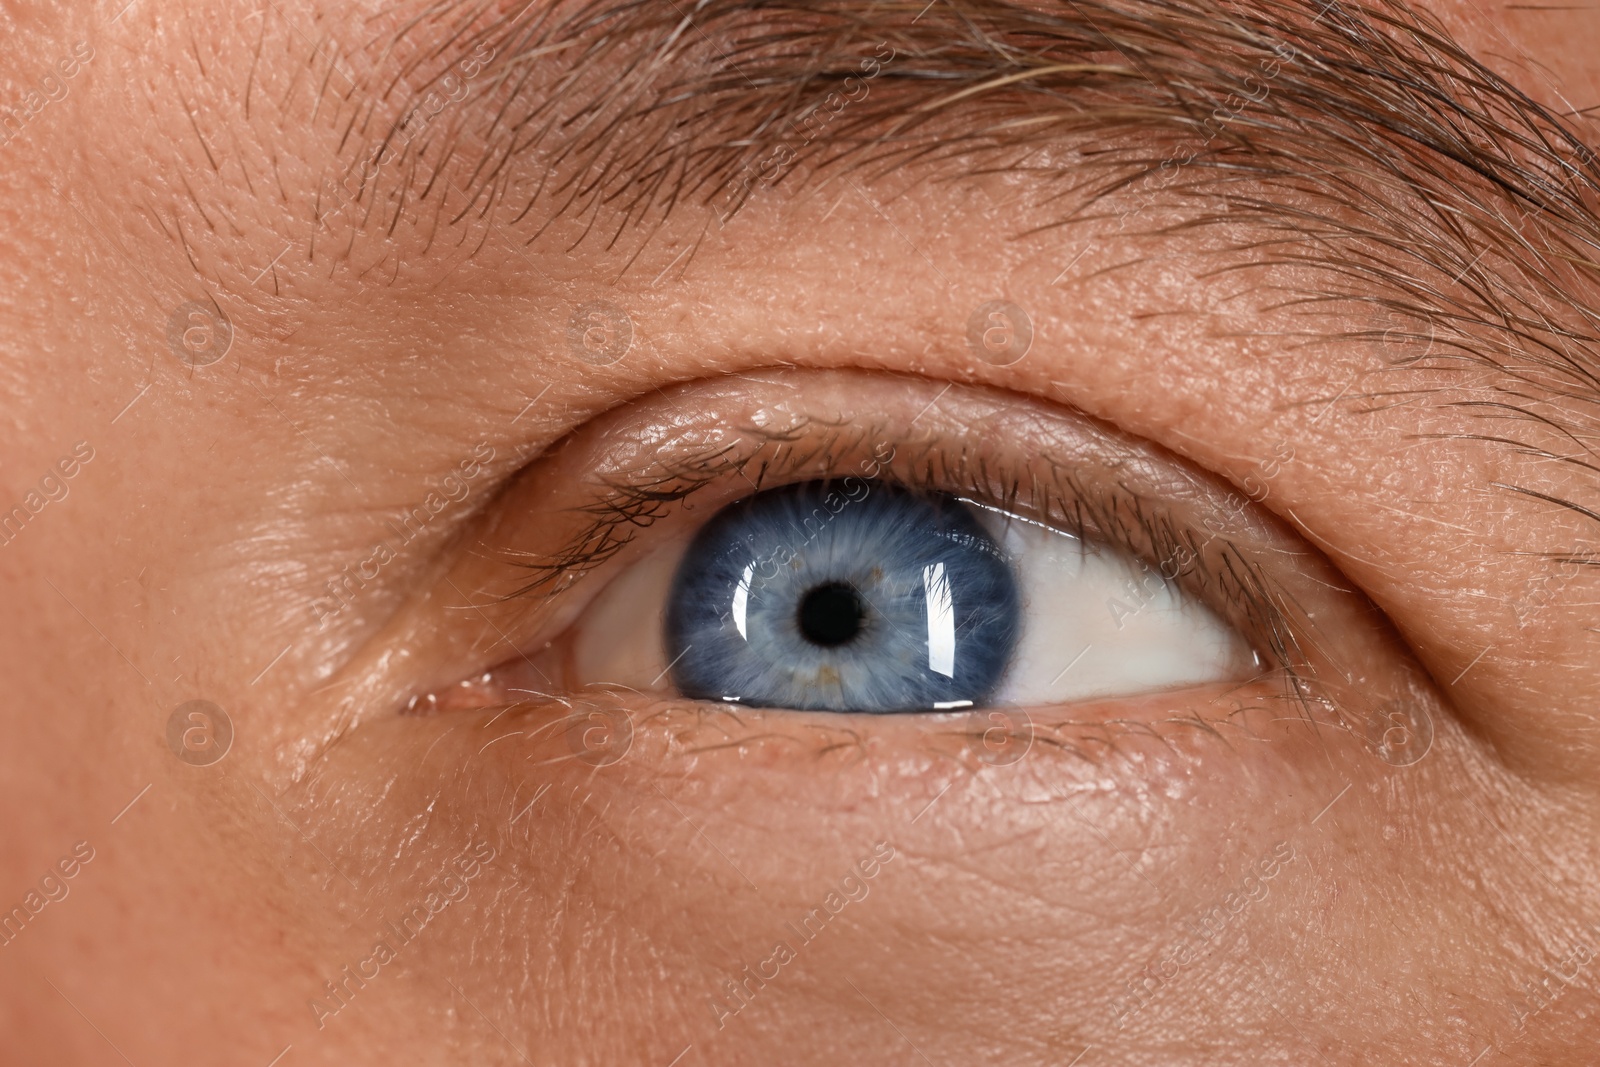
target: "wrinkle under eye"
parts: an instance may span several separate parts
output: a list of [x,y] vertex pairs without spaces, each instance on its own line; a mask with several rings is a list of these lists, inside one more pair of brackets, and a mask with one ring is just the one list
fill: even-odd
[[680,563],[669,596],[664,631],[676,687],[687,696],[806,710],[890,712],[957,706],[985,701],[1000,683],[1010,663],[1020,628],[1021,596],[1010,563],[967,506],[947,494],[913,492],[887,484],[848,478],[844,483],[812,482],[757,493],[722,510],[699,532]]

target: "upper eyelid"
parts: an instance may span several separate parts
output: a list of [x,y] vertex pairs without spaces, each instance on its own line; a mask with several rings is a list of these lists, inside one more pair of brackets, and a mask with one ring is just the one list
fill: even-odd
[[[1220,595],[1232,609],[1225,614],[1249,620],[1249,637],[1272,661],[1291,673],[1303,659],[1299,634],[1305,628],[1293,596],[1282,589],[1221,529],[1198,532],[1174,523],[1163,511],[1158,497],[1123,493],[1110,511],[1089,509],[1098,494],[1072,482],[1073,474],[1061,466],[1053,499],[1022,501],[1022,486],[997,493],[974,473],[947,469],[941,445],[958,452],[960,440],[922,442],[916,455],[898,457],[902,468],[884,476],[915,488],[969,493],[997,507],[1029,511],[1048,524],[1091,541],[1109,544],[1145,562],[1145,566],[1208,600]],[[800,417],[781,431],[742,426],[740,444],[725,443],[593,476],[593,497],[575,508],[589,516],[580,531],[549,557],[533,560],[511,551],[504,558],[529,577],[502,598],[507,601],[542,596],[551,585],[598,569],[630,545],[643,529],[668,516],[673,506],[719,481],[741,494],[828,471],[837,456],[883,455],[883,443],[892,449],[899,443],[888,425],[853,426]],[[1072,504],[1073,510],[1049,510],[1050,503]],[[1240,497],[1234,518],[1250,505]],[[1175,490],[1174,471],[1163,471]],[[1029,496],[1042,492],[1037,484],[1026,491]],[[836,475],[857,474],[852,466]],[[755,464],[754,477],[744,469]]]
[[[666,506],[682,500],[731,472],[742,474],[753,492],[766,487],[774,473],[783,469],[775,461],[780,457],[787,459],[791,469],[797,469],[816,455],[775,457],[756,466],[753,477],[743,469],[763,447],[794,439],[792,434],[776,436],[758,427],[745,427],[751,448],[742,449],[736,444],[728,444],[666,462],[598,476],[601,495],[582,509],[595,516],[588,526],[546,562],[528,562],[520,564],[536,576],[507,597],[530,595],[574,568],[598,567],[632,542],[635,530],[648,526],[663,514]],[[836,445],[846,440],[841,436],[832,443]]]
[[[924,4],[874,6],[858,40],[892,39],[896,65],[876,84],[902,87],[852,105],[863,120],[873,107],[891,124],[930,99],[905,87],[932,86],[945,97],[996,82],[959,103],[998,107],[1043,108],[1064,97],[1079,101],[1074,136],[1098,131],[1126,149],[1084,158],[1080,201],[1116,191],[1164,199],[1169,164],[1184,164],[1183,197],[1214,198],[1228,219],[1253,229],[1239,244],[1254,264],[1287,258],[1321,277],[1323,288],[1285,295],[1318,302],[1356,297],[1394,318],[1333,336],[1351,341],[1426,334],[1430,346],[1508,377],[1497,354],[1519,346],[1549,387],[1597,399],[1590,374],[1595,335],[1572,274],[1600,243],[1595,156],[1572,123],[1522,94],[1394,0],[1386,5],[1409,36],[1383,37],[1341,8],[1335,20],[1311,0],[1273,0],[1244,17],[1204,21],[1212,0],[1113,0],[1090,21],[1072,5],[1048,14],[996,2],[982,8],[995,40],[1027,27],[1030,37],[997,66],[993,48],[977,48],[936,11],[913,25]],[[456,136],[500,119],[505,130],[567,106],[588,114],[582,82],[548,99],[539,85],[495,80],[523,54],[572,40],[608,86],[650,49],[651,33],[673,29],[637,7],[596,0],[505,25],[475,6],[444,4],[403,28],[408,40],[380,37],[375,54],[394,56],[417,93],[397,103],[396,123],[465,57],[488,44],[499,68],[477,79],[485,98],[460,103],[437,128],[437,153],[415,167],[416,188],[477,203],[481,188],[435,181],[454,160],[475,181],[497,179],[535,139],[501,143]],[[780,122],[739,127],[755,105],[731,79],[729,61],[710,50],[709,86],[668,78],[678,101],[667,108],[648,90],[584,128],[585,143],[540,143],[559,162],[598,168],[624,184],[647,172],[608,152],[622,142],[652,158],[694,159],[679,175],[702,192],[718,189],[741,157],[793,139]],[[805,102],[837,45],[829,20],[868,17],[822,3],[776,34],[793,61],[736,52],[740,69],[760,72],[763,94]],[[1075,51],[1144,42],[1180,15],[1199,34],[1186,49],[1153,49],[1138,80],[1063,67],[1034,77],[1028,63],[1069,60]],[[697,9],[697,26],[710,42],[759,18],[777,17],[748,0],[716,0]],[[1196,115],[1243,88],[1250,96],[1249,137],[1215,136]],[[623,136],[647,116],[671,112],[674,142]],[[1262,61],[1278,62],[1291,53],[1297,66],[1274,75],[1265,101],[1245,84]],[[574,181],[599,200],[573,194],[560,210],[601,207],[621,186]],[[1372,188],[1284,164],[1290,158],[1325,159],[1327,174],[1371,174]],[[663,210],[697,200],[673,179],[653,188]],[[1197,139],[1230,153],[1226,167],[1214,171],[1209,153],[1189,161]],[[626,230],[649,215],[631,195],[621,195]],[[831,127],[800,145],[802,152],[822,152],[842,127]],[[738,152],[720,156],[712,141],[732,123]],[[407,205],[404,194],[372,217],[379,230]],[[1130,92],[1140,93],[1140,123],[1123,129]],[[352,90],[348,101],[328,106],[372,108],[370,95]],[[1520,236],[1517,225],[1541,224],[1539,241]],[[358,160],[374,146],[356,140],[345,154]],[[481,146],[484,158],[455,158],[469,143]],[[1452,89],[1452,76],[1478,90],[1467,98]],[[927,146],[909,137],[902,148],[913,155]],[[1291,188],[1311,197],[1308,203],[1289,204]],[[1031,76],[998,86],[1007,71]],[[387,139],[379,108],[373,131]],[[668,55],[668,66],[698,52]],[[1367,37],[1385,47],[1362,51]]]

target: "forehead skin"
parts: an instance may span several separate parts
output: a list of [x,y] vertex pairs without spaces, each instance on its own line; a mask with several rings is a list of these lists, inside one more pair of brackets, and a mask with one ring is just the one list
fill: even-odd
[[[1302,803],[1304,826],[1350,780],[1351,823],[1326,822],[1316,888],[1280,892],[1260,926],[1262,972],[1233,971],[1215,1000],[1184,990],[1172,1029],[1099,1054],[1119,1062],[1190,1063],[1181,1031],[1203,1035],[1209,1062],[1250,1062],[1253,1039],[1284,1060],[1469,1062],[1487,1042],[1505,1062],[1555,1062],[1592,1043],[1592,980],[1574,955],[1600,914],[1592,889],[1595,692],[1592,568],[1569,573],[1531,620],[1515,609],[1548,576],[1547,558],[1586,545],[1589,473],[1560,463],[1582,426],[1519,423],[1521,451],[1490,440],[1469,405],[1505,399],[1478,365],[1389,368],[1360,347],[1287,345],[1284,338],[1372,329],[1371,309],[1345,300],[1308,319],[1216,267],[1226,236],[1179,242],[1157,232],[1182,209],[1156,203],[1130,232],[1045,228],[1061,214],[1026,174],[922,182],[913,168],[857,172],[754,200],[724,227],[699,208],[651,215],[636,241],[615,204],[584,217],[512,210],[560,166],[535,152],[506,169],[497,197],[461,214],[483,155],[447,110],[486,104],[445,98],[431,134],[463,196],[419,197],[388,218],[382,190],[425,185],[427,156],[370,195],[338,199],[352,161],[473,53],[416,4],[106,2],[75,8],[7,0],[0,79],[12,115],[0,209],[0,381],[7,426],[0,506],[22,500],[82,440],[94,457],[0,554],[6,622],[1,908],[21,900],[78,840],[92,842],[96,858],[0,958],[0,1033],[24,1063],[162,1062],[182,1058],[299,1062],[542,1062],[536,1020],[593,1042],[549,1049],[553,1061],[668,1063],[684,1042],[657,1049],[640,1036],[704,1005],[629,982],[675,959],[650,937],[673,921],[676,896],[589,918],[591,936],[638,928],[630,949],[591,973],[530,966],[537,937],[503,918],[607,897],[616,884],[675,885],[733,876],[670,858],[682,823],[662,817],[645,848],[608,814],[626,789],[571,777],[569,793],[600,796],[533,854],[500,861],[496,917],[440,928],[392,983],[360,992],[361,1013],[309,1028],[306,1002],[343,962],[365,955],[373,926],[427,894],[443,864],[385,883],[386,848],[426,829],[373,814],[389,780],[406,811],[433,811],[428,787],[373,767],[424,767],[427,751],[472,756],[437,722],[398,737],[390,711],[417,682],[473,667],[426,646],[393,648],[383,636],[500,479],[589,417],[673,382],[774,366],[875,368],[1000,387],[1080,408],[1240,484],[1290,444],[1271,503],[1389,616],[1433,676],[1449,683],[1468,752],[1398,783],[1336,762],[1238,785]],[[1018,945],[992,997],[953,981],[896,1010],[933,1028],[945,1009],[992,1029],[940,1038],[975,1062],[1069,1062],[1097,1033],[1054,1000],[1024,1017],[1062,1020],[1014,1048],[989,1004],[1105,995],[1089,978],[1055,979],[1075,951],[1108,970],[1153,954],[1148,941],[1061,918],[1082,904],[1044,891],[1127,874],[1060,855],[1101,847],[1083,827],[1044,828],[1022,813],[1051,785],[1042,778],[961,801],[1049,859],[961,867],[957,817],[904,861],[938,877],[878,893],[886,924],[933,930],[970,952],[997,928]],[[1429,7],[1466,48],[1551,112],[1582,111],[1600,100],[1590,12],[1462,3]],[[494,445],[491,475],[386,574],[387,584],[329,628],[307,625],[320,588],[481,441]],[[777,773],[755,795],[823,815],[773,819],[827,873],[858,859],[870,792],[825,798]],[[162,735],[173,706],[201,695],[232,707],[238,740],[216,775],[174,763]],[[999,295],[1031,310],[1043,359],[974,367],[962,339],[967,310]],[[838,1023],[841,1055],[921,1063],[875,1013],[818,980],[793,1002]],[[562,356],[571,308],[594,298],[626,306],[638,338],[630,359],[600,371]],[[226,314],[232,347],[216,365],[186,366],[171,340],[196,324],[193,306]],[[1172,838],[1174,882],[1203,880],[1212,865],[1180,818],[1147,819],[1138,849]],[[771,842],[751,846],[746,872],[798,915],[825,877],[798,888]],[[709,787],[688,811],[715,829],[744,798]],[[1534,983],[1552,1000],[1522,1032],[1504,1007]],[[628,858],[554,871],[598,837]],[[719,944],[716,923],[697,913],[672,946]],[[464,847],[477,839],[470,802],[441,807]],[[1254,862],[1274,846],[1243,828],[1228,856]],[[1310,915],[1338,915],[1311,943],[1285,933]],[[1116,809],[1084,779],[1088,823]],[[729,921],[757,941],[776,919]],[[486,6],[479,22],[541,12]],[[505,782],[471,781],[460,794],[486,797]],[[1248,821],[1216,804],[1214,824]]]

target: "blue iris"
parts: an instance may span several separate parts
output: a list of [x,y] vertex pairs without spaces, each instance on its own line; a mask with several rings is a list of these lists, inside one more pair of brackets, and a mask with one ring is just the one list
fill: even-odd
[[1021,599],[1012,567],[968,506],[946,494],[918,493],[887,483],[850,477],[840,482],[818,481],[763,491],[724,508],[698,532],[675,574],[666,612],[665,639],[675,686],[686,696],[768,707],[885,713],[984,703],[1002,681],[1020,629]]

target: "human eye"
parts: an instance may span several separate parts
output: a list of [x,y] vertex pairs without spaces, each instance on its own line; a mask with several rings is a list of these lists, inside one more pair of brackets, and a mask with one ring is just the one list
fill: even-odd
[[[1215,614],[1155,572],[1102,545],[957,494],[848,475],[766,489],[725,506],[682,544],[655,550],[615,579],[568,631],[574,684],[617,684],[644,691],[663,678],[684,696],[757,706],[880,713],[944,710],[1000,703],[1039,704],[1230,679],[1255,666],[1252,654]],[[1081,662],[1098,645],[1095,662]]]
[[[1171,455],[1068,410],[997,392],[873,374],[811,372],[745,376],[734,382],[691,385],[597,418],[517,479],[450,584],[469,595],[481,670],[411,697],[412,711],[462,710],[505,705],[648,707],[681,700],[770,710],[882,714],[1132,704],[1149,695],[1250,693],[1257,698],[1303,703],[1311,690],[1347,701],[1352,674],[1337,652],[1372,636],[1314,549],[1258,514],[1254,504]],[[1372,690],[1406,688],[1399,676],[1370,680]]]
[[1600,939],[1597,466],[1600,203],[1587,12],[1513,3],[1466,18],[1446,0],[702,0],[680,3],[278,0],[220,19],[203,3],[8,4],[5,216],[7,453],[0,578],[12,616],[7,666],[6,861],[3,1046],[30,1062],[708,1064],[1572,1063],[1600,1040],[1593,957]]

